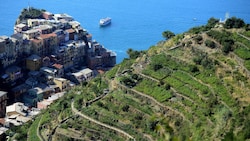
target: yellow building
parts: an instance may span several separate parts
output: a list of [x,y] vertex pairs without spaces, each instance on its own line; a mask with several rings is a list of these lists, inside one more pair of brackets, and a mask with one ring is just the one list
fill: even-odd
[[68,89],[69,87],[69,80],[62,78],[54,78],[54,83],[59,87],[61,91],[64,91]]
[[41,57],[37,55],[34,54],[32,55],[26,59],[26,68],[32,71],[36,71],[40,69],[42,64],[41,59]]
[[23,32],[24,37],[26,37],[28,39],[32,39],[40,35],[40,33],[39,29],[31,29]]
[[27,20],[28,26],[28,27],[32,27],[37,26],[41,23],[38,22],[41,20],[37,19],[29,19]]

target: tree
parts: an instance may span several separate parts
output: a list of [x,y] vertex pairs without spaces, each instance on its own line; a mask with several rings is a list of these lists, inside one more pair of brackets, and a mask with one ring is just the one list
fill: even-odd
[[205,45],[211,48],[215,48],[216,46],[215,42],[214,42],[210,40],[206,40],[205,43]]
[[138,51],[134,50],[131,48],[130,47],[127,51],[128,56],[129,54],[130,59],[135,59],[140,56],[140,55],[144,53],[144,51]]
[[222,51],[226,54],[228,54],[231,50],[232,52],[232,47],[229,43],[225,43],[222,49]]
[[127,87],[131,87],[130,88],[135,86],[136,85],[135,81],[127,77],[123,77],[120,79],[120,83],[121,82],[127,86]]
[[129,111],[129,107],[131,106],[128,105],[124,105],[122,108],[122,109],[124,112],[128,112]]
[[199,68],[195,65],[190,65],[189,68],[190,71],[194,73],[199,71]]
[[130,47],[127,51],[127,53],[128,55],[132,53],[133,51],[132,47],[131,49]]
[[156,71],[162,68],[163,68],[162,64],[157,63],[153,65],[153,67],[154,71]]
[[196,56],[198,57],[193,58],[194,63],[198,65],[200,65],[202,60],[202,57],[200,56]]
[[167,40],[175,36],[176,35],[172,32],[168,30],[166,32],[165,30],[162,34],[163,37],[167,39],[165,40]]
[[132,76],[132,79],[138,80],[138,78],[139,78],[137,74],[132,74],[131,78]]
[[217,19],[213,17],[211,17],[208,21],[206,26],[211,29],[212,28],[218,23],[219,23],[219,19]]
[[233,17],[228,19],[227,19],[225,23],[224,27],[229,29],[232,28],[241,28],[245,26],[245,22],[241,19],[239,18]]
[[250,24],[246,24],[245,27],[246,31],[250,31]]
[[168,90],[170,90],[171,87],[170,84],[166,83],[165,85],[165,89]]

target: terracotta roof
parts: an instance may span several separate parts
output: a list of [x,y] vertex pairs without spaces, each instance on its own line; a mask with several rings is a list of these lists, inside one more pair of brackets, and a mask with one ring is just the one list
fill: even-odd
[[37,108],[40,109],[45,109],[53,102],[51,101],[43,100],[45,101],[37,102]]
[[54,33],[49,33],[51,34],[42,34],[39,36],[43,39],[49,38],[52,37],[56,37],[58,35]]
[[59,64],[55,64],[52,66],[58,69],[62,69],[63,67],[63,65]]
[[74,33],[76,31],[72,29],[72,28],[67,30],[65,30],[69,33]]
[[39,39],[32,39],[31,41],[35,43],[39,43],[43,41]]
[[51,33],[49,34],[53,37],[57,37],[57,34],[55,33]]

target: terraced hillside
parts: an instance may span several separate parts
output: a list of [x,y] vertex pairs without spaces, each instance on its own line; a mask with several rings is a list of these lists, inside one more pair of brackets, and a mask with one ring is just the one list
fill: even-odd
[[[137,140],[146,140],[150,141],[157,140],[192,140],[196,141],[205,140],[250,140],[250,63],[250,32],[242,28],[234,29],[227,29],[220,27],[206,29],[206,31],[203,26],[194,28],[187,32],[176,36],[166,41],[161,42],[146,51],[129,51],[130,59],[126,59],[120,64],[115,66],[113,69],[89,82],[76,87],[69,92],[65,97],[54,104],[37,119],[32,125],[37,124],[37,135],[44,140]],[[31,137],[30,131],[27,138]]]

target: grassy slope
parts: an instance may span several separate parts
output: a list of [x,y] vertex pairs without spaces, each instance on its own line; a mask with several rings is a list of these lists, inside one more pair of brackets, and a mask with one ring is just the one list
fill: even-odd
[[[249,48],[248,42],[240,37],[232,30],[227,30],[234,35],[233,37],[235,43],[233,46],[234,51],[227,54],[223,53],[222,46],[217,39],[210,36],[206,33],[195,34],[187,33],[177,36],[172,39],[154,46],[135,60],[130,60],[126,59],[104,75],[95,79],[84,86],[79,86],[73,89],[62,99],[52,105],[50,109],[45,112],[41,126],[41,133],[45,136],[53,131],[56,126],[60,125],[53,136],[54,139],[66,140],[70,140],[70,135],[75,134],[74,138],[85,140],[91,140],[95,139],[106,140],[126,140],[126,137],[121,136],[114,131],[88,121],[88,120],[78,117],[70,118],[67,122],[60,124],[62,120],[73,115],[70,108],[71,99],[74,98],[76,108],[83,113],[99,121],[123,130],[138,140],[229,140],[244,140],[250,137],[249,133],[250,123],[250,90],[250,80],[247,76],[248,62],[249,53],[241,54]],[[105,88],[109,88],[110,92],[100,100],[85,108],[86,102],[101,95]],[[213,41],[216,45],[214,49],[207,47],[204,42],[207,40]],[[196,40],[197,36],[202,36],[201,42]],[[227,31],[217,29],[212,29],[223,33]],[[180,47],[170,50],[170,49],[178,44]],[[243,32],[243,35],[249,35],[249,32]],[[63,136],[64,131],[69,133],[67,135]]]

